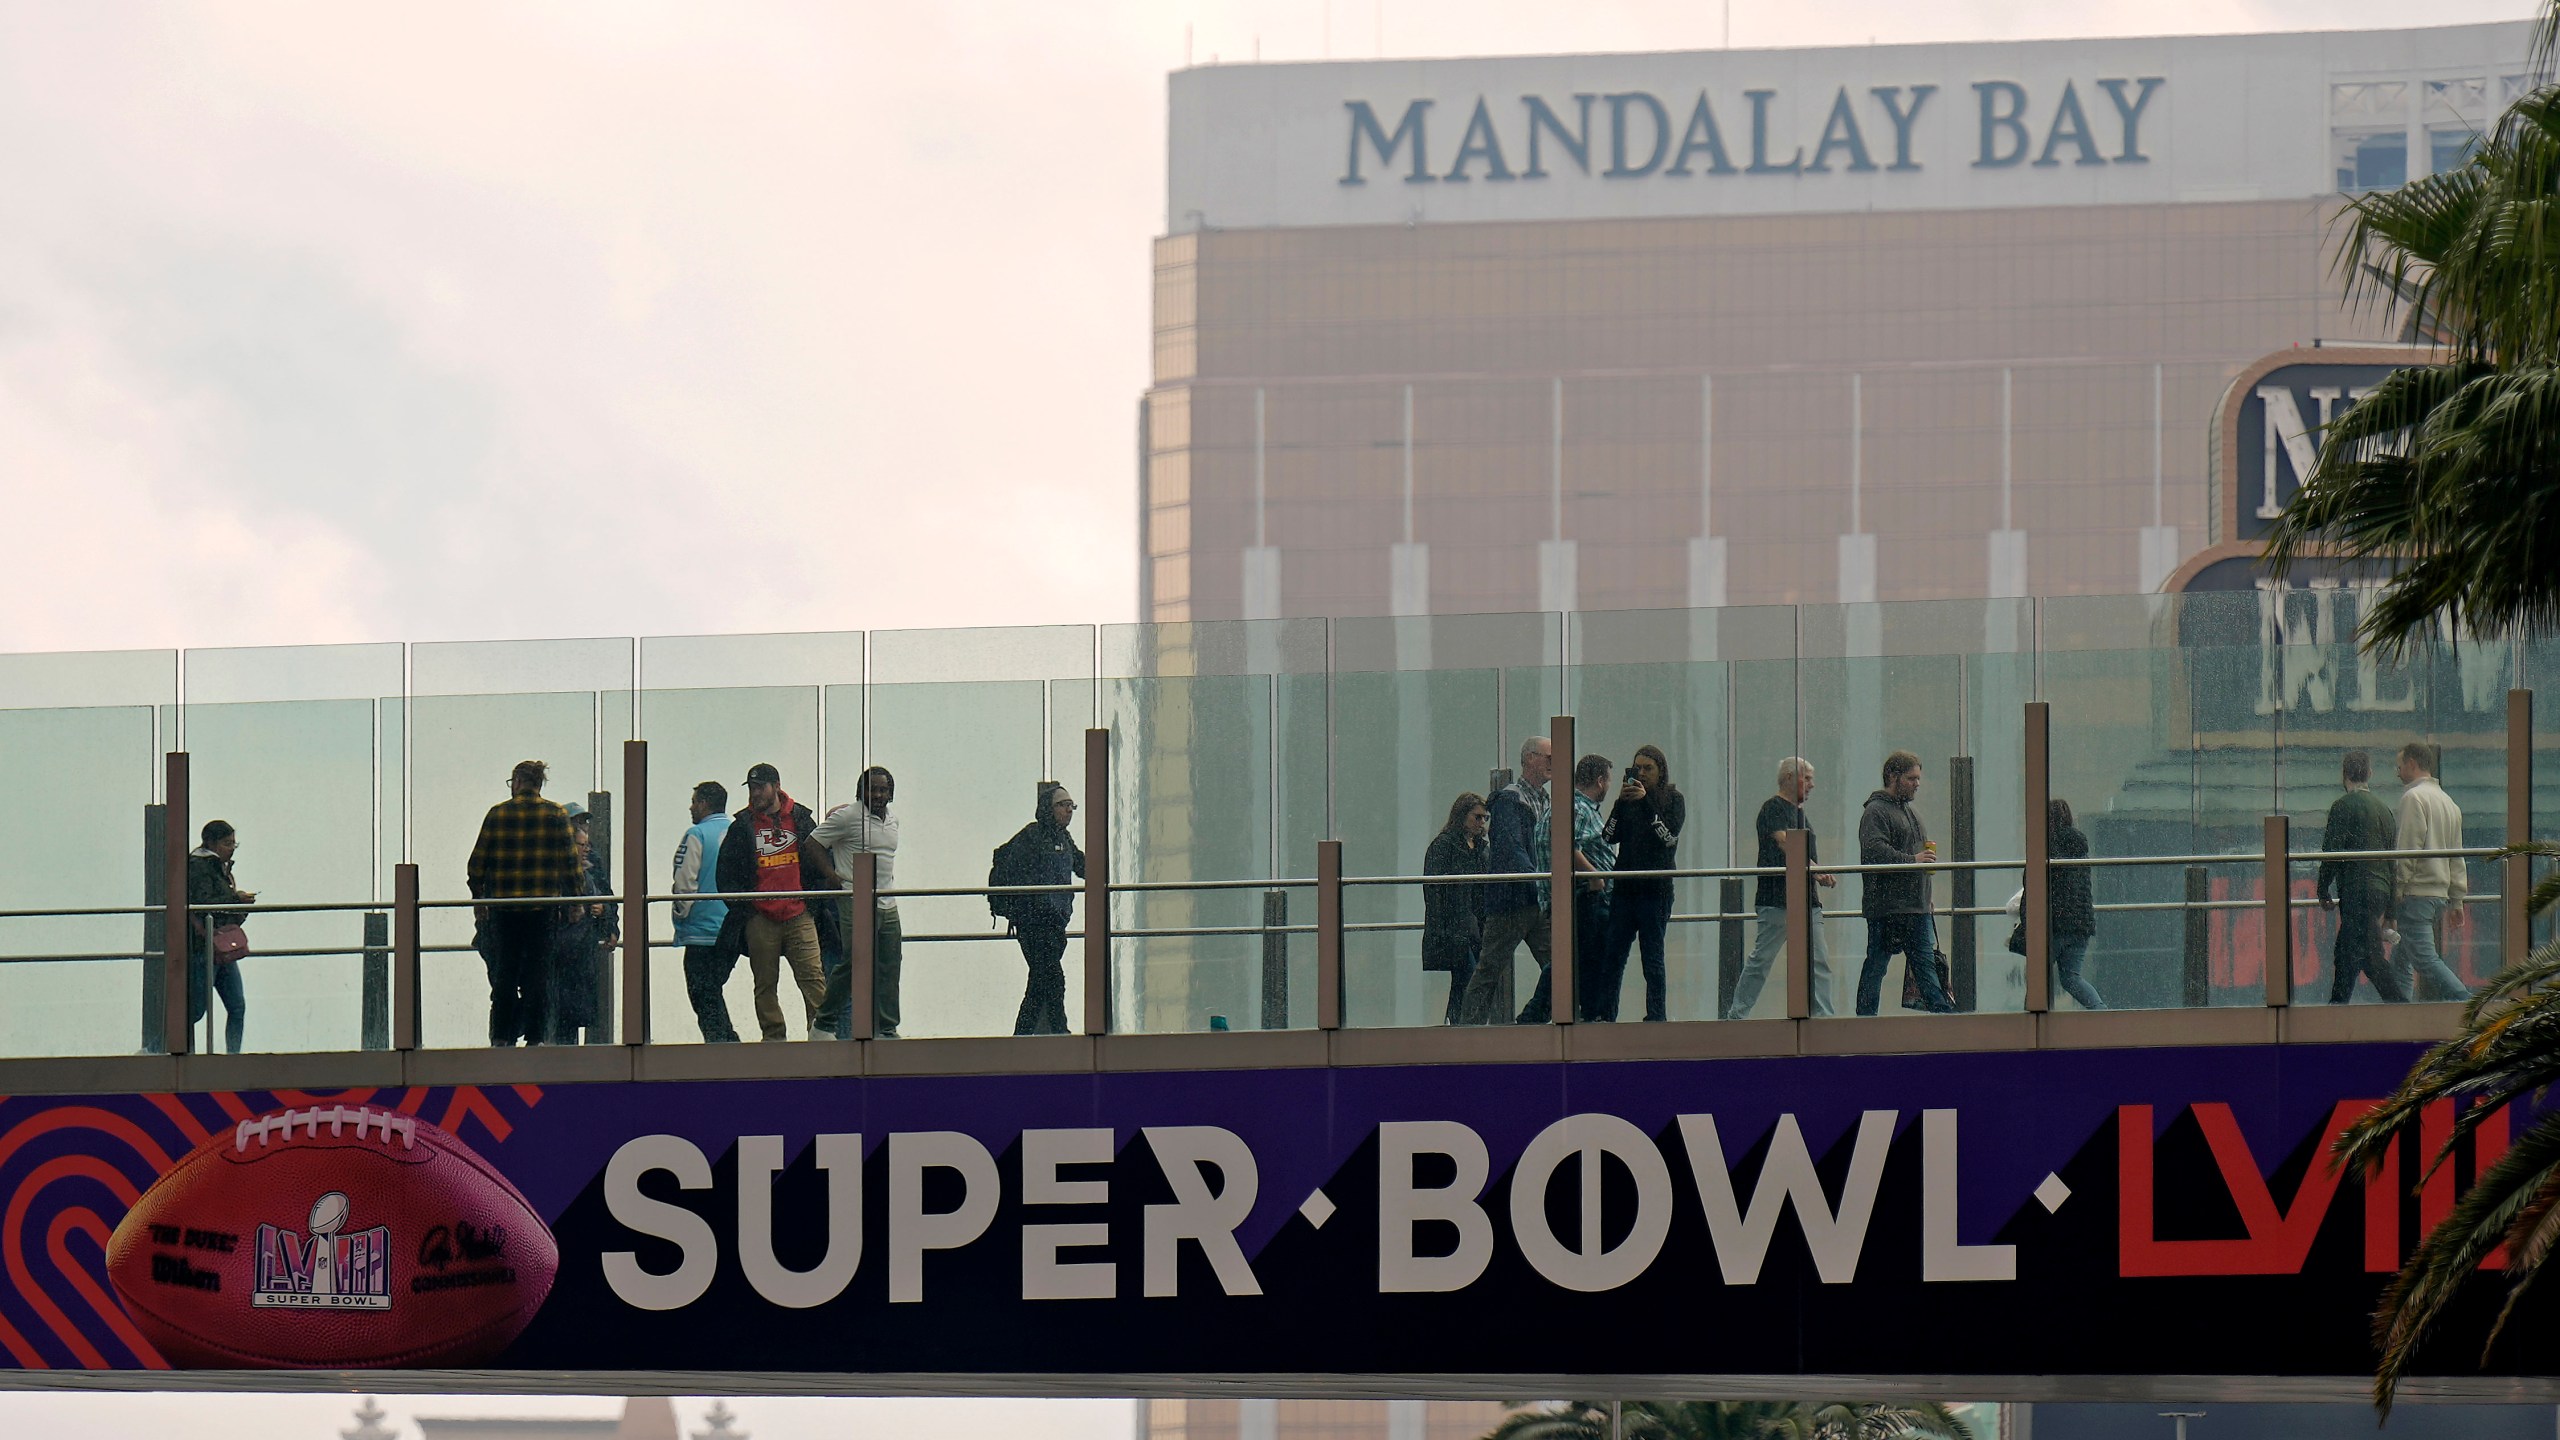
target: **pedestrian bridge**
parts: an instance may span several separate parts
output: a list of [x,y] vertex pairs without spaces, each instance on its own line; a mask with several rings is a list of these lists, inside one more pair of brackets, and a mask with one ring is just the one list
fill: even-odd
[[[1317,1394],[1858,1393],[2028,1399],[2353,1397],[2371,1371],[2366,1319],[2387,1276],[2525,1117],[2493,1117],[2446,1167],[2339,1177],[2323,1146],[2459,1021],[2455,1003],[2335,1003],[2319,869],[2391,858],[2320,848],[2345,751],[2367,750],[2387,801],[2391,756],[2421,741],[2460,807],[2469,897],[2430,938],[2471,984],[2524,950],[2527,869],[2499,848],[2552,830],[2531,686],[2559,660],[2532,647],[2424,646],[2387,668],[2307,637],[2281,594],[1791,610],[0,657],[0,771],[51,823],[17,831],[0,872],[0,1347],[24,1384],[315,1386],[450,1388]],[[1446,978],[1421,966],[1422,891],[1421,856],[1461,791],[1487,792],[1533,735],[1566,757],[1659,745],[1686,800],[1661,977],[1663,1020],[1444,1026]],[[900,1036],[878,1038],[885,958],[872,926],[843,931],[848,1038],[815,1040],[786,982],[786,1043],[703,1044],[670,931],[670,863],[694,785],[762,762],[822,814],[873,764],[894,772],[903,836],[890,883],[865,859],[818,902],[901,911]],[[573,1043],[493,1049],[462,857],[517,760],[596,815],[601,887],[590,948],[564,956],[596,1003]],[[1876,1016],[1845,1014],[1864,958],[1858,809],[1893,749],[1921,757],[1930,894],[1957,1014],[1907,1011],[1895,955]],[[1024,962],[989,915],[984,854],[1027,821],[1039,778],[1081,790],[1065,1034],[1010,1035]],[[235,826],[248,954],[226,987],[190,975],[186,843],[214,818]],[[2558,1400],[2548,1359],[2527,1346],[2476,1356],[2477,1327],[2424,1364],[2417,1395]],[[2053,984],[2055,875],[2090,874],[2098,1011]],[[1621,1016],[1646,1013],[1647,978],[1576,941],[1570,913],[1551,917],[1554,994],[1613,985]],[[1752,822],[1788,755],[1819,777],[1769,865]],[[2053,858],[2049,799],[2069,800],[2092,854]],[[1728,1020],[1764,923],[1774,978]],[[744,1023],[756,981],[742,966],[722,998]],[[1526,948],[1509,960],[1516,1001],[1537,979]],[[1569,849],[1539,873],[1569,890]]]

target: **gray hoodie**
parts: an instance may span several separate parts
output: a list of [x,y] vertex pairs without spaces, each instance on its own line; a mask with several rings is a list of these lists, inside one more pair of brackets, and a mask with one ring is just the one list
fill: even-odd
[[[1924,823],[1909,802],[1879,788],[1867,798],[1859,823],[1860,863],[1868,865],[1904,865],[1918,863],[1927,840]],[[1915,871],[1908,873],[1870,872],[1863,875],[1861,913],[1870,919],[1885,916],[1929,913],[1928,873]]]

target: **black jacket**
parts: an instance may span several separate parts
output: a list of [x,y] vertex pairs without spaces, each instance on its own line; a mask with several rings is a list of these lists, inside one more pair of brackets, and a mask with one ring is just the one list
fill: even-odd
[[[1069,830],[1051,822],[1052,800],[1060,787],[1045,783],[1037,789],[1034,819],[996,850],[991,870],[991,886],[1041,886],[1070,884],[1086,875],[1086,857]],[[1024,930],[1064,930],[1072,919],[1075,897],[1071,892],[1043,895],[990,897],[992,910]]]
[[[1685,824],[1685,799],[1675,787],[1649,792],[1642,801],[1617,800],[1606,822],[1603,837],[1617,845],[1617,870],[1656,870],[1676,868],[1676,848]],[[1665,879],[1616,879],[1611,888],[1620,897],[1651,897],[1670,893],[1673,882]]]
[[[1759,867],[1783,867],[1785,860],[1783,848],[1778,838],[1780,832],[1799,828],[1806,832],[1808,865],[1818,861],[1818,844],[1807,815],[1800,805],[1773,794],[1762,806],[1755,821],[1758,844],[1755,865]],[[1765,875],[1758,878],[1754,900],[1755,908],[1783,908],[1785,904],[1785,876]],[[1819,890],[1808,886],[1808,898],[1814,910],[1820,909]]]
[[[723,839],[716,863],[715,880],[717,891],[725,893],[755,892],[758,888],[759,866],[753,831],[758,818],[751,808],[737,811]],[[785,796],[786,812],[798,841],[800,861],[800,890],[832,889],[833,882],[814,857],[818,847],[809,840],[816,822],[809,809]],[[731,902],[729,909],[734,913],[748,907],[741,902]]]
[[[1864,807],[1859,827],[1861,865],[1907,865],[1916,863],[1928,838],[1921,818],[1908,802],[1882,789],[1872,792]],[[1906,873],[1870,872],[1863,875],[1861,911],[1868,918],[1929,913],[1928,873],[1914,871]]]
[[[2049,932],[2058,937],[2071,938],[2095,935],[2095,920],[2092,896],[2092,872],[2088,867],[2074,866],[2049,869]],[[2091,853],[2086,835],[2075,826],[2058,826],[2049,831],[2049,858],[2083,859]]]
[[[1484,885],[1445,884],[1423,886],[1424,920],[1422,943],[1425,970],[1455,970],[1449,961],[1462,954],[1472,959],[1481,938]],[[1445,829],[1432,840],[1424,859],[1424,875],[1488,873],[1489,843],[1469,844],[1462,829]]]

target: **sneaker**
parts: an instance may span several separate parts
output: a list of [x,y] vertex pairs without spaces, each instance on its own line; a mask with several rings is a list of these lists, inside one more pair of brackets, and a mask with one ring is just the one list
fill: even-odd
[[809,1032],[807,1038],[812,1041],[832,1041],[840,1038],[832,1031],[822,1027],[813,1027]]

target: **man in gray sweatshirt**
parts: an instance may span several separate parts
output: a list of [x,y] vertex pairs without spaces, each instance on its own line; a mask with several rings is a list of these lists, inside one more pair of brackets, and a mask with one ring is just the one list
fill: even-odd
[[1893,954],[1901,952],[1919,993],[1921,1010],[1951,1014],[1955,1007],[1939,981],[1928,872],[1917,867],[1936,862],[1936,849],[1912,803],[1922,780],[1921,761],[1910,752],[1897,750],[1887,757],[1881,770],[1882,787],[1868,797],[1859,823],[1860,861],[1863,865],[1914,866],[1910,872],[1870,871],[1863,875],[1862,908],[1868,931],[1867,955],[1857,987],[1856,1014],[1870,1017],[1878,1012],[1883,980]]

